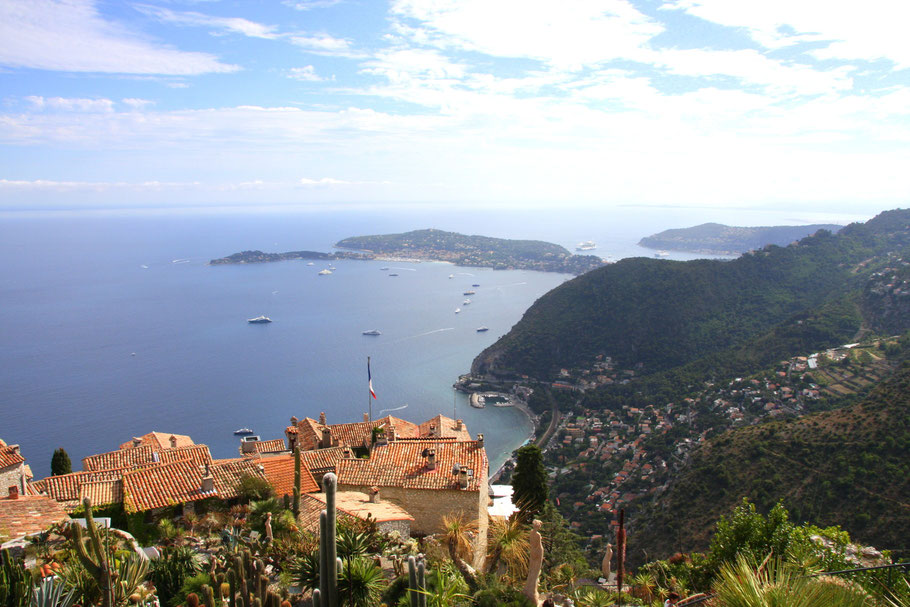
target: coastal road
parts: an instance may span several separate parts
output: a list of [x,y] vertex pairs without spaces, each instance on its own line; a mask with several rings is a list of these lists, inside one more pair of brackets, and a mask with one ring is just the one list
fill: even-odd
[[545,449],[547,444],[557,430],[560,419],[560,414],[557,402],[548,391],[548,398],[550,399],[552,407],[552,413],[550,422],[546,430],[536,442],[536,443],[541,449]]

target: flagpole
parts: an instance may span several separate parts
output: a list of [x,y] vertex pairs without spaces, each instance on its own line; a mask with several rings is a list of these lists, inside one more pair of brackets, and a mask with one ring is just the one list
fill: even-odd
[[[372,403],[373,395],[372,397],[371,387],[369,387],[368,392],[369,421],[372,422]],[[370,356],[367,357],[368,367],[368,378],[372,379],[371,378],[370,365]]]

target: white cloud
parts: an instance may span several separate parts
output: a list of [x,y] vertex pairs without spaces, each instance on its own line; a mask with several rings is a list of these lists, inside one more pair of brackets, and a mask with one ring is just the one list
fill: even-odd
[[325,33],[302,33],[298,34],[290,35],[289,40],[295,45],[308,52],[319,55],[347,57],[348,58],[362,58],[367,56],[363,53],[354,50],[350,41],[343,38],[338,38]]
[[0,5],[0,63],[10,67],[75,72],[92,72],[136,74],[198,75],[203,73],[235,71],[238,67],[222,63],[215,57],[206,53],[181,51],[147,38],[140,33],[103,18],[91,0],[4,0]]
[[663,7],[669,9],[681,9],[700,18],[729,27],[744,28],[758,42],[768,48],[779,48],[805,41],[825,41],[828,45],[812,53],[820,58],[850,61],[888,59],[901,68],[910,67],[910,46],[906,42],[906,25],[910,20],[910,4],[890,0],[867,0],[861,4],[823,0],[764,0],[760,2],[749,0],[668,0]]
[[[557,4],[535,0],[505,0],[497,2],[482,0],[397,0],[392,7],[392,13],[406,22],[398,32],[406,32],[410,29],[409,37],[442,48],[454,48],[480,52],[498,57],[531,58],[559,68],[574,69],[622,58],[635,59],[651,38],[663,31],[663,26],[642,13],[625,0],[570,0]],[[407,21],[416,21],[412,27]]]
[[289,78],[302,81],[315,82],[323,81],[324,79],[317,74],[313,65],[307,65],[307,66],[290,69],[288,75]]
[[151,106],[155,104],[155,102],[150,100],[138,98],[125,98],[121,99],[122,104],[129,106],[135,110],[139,110]]
[[187,26],[207,27],[216,30],[233,33],[238,33],[249,37],[267,39],[275,39],[279,37],[275,27],[236,17],[218,17],[195,12],[176,12],[168,9],[147,5],[136,5],[137,9],[165,23]]
[[47,98],[40,96],[29,96],[25,99],[32,104],[35,108],[42,109],[57,110],[67,112],[112,112],[114,108],[113,100],[105,99],[67,98],[57,97]]
[[340,3],[342,0],[286,0],[282,3],[299,11],[306,11],[321,8],[328,8]]

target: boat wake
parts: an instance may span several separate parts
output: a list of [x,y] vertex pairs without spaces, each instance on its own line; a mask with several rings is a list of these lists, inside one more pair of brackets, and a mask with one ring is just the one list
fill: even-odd
[[451,331],[456,328],[452,327],[450,328],[443,328],[429,331],[406,337],[400,339],[389,343],[397,343],[429,335],[442,332]]
[[386,412],[390,412],[402,410],[408,407],[408,404],[405,404],[399,407],[383,409],[379,411],[380,414]]
[[399,270],[416,272],[418,270],[414,268],[398,267],[393,267],[390,269],[395,270]]

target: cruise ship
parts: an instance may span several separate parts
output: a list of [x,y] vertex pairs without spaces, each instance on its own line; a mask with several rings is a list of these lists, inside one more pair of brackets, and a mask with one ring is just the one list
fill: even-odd
[[273,321],[268,317],[263,315],[258,317],[247,319],[248,323],[255,324],[263,324],[270,323]]

